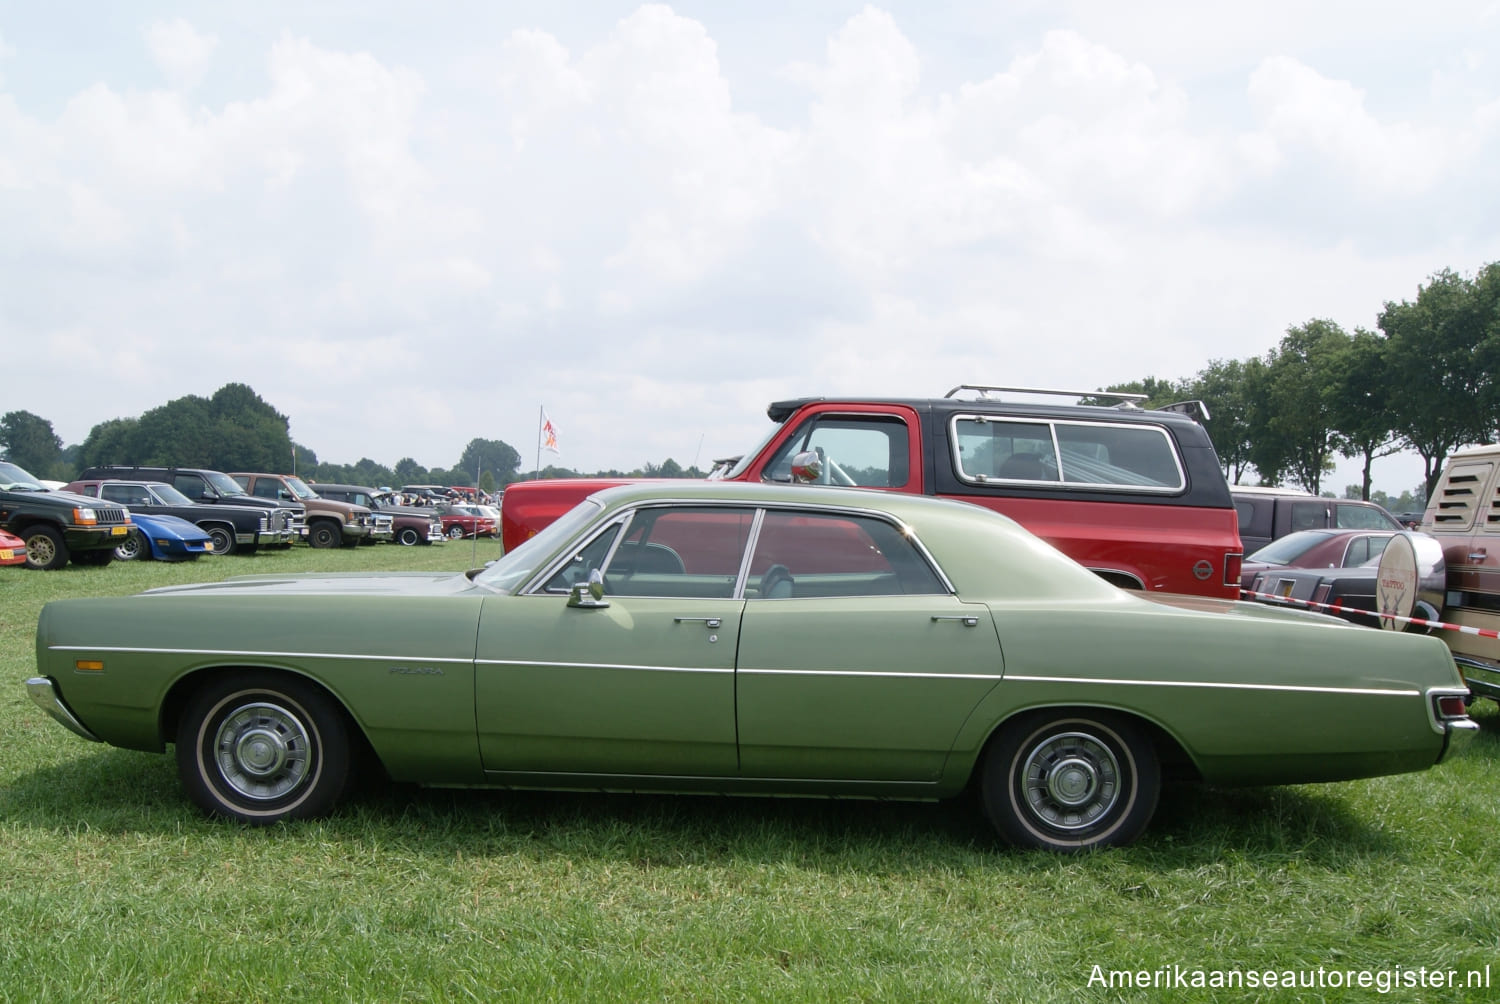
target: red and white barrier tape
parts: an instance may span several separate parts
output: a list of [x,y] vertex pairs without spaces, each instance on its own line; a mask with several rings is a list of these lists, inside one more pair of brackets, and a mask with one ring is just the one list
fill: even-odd
[[1340,603],[1328,604],[1241,589],[1241,597],[1288,605],[1303,606],[1338,613],[1353,613],[1436,629],[1449,630],[1491,639],[1500,639],[1500,631],[1455,624],[1416,617],[1408,617],[1350,607],[1346,608]]

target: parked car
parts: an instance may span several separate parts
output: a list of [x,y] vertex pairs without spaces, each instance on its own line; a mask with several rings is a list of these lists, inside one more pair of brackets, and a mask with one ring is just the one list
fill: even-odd
[[1247,555],[1288,534],[1306,529],[1327,528],[1398,531],[1404,528],[1390,513],[1376,503],[1359,500],[1327,498],[1292,489],[1236,485],[1231,489],[1238,520],[1239,535]]
[[435,543],[446,539],[442,522],[430,508],[402,506],[394,502],[390,495],[365,486],[314,482],[309,486],[322,497],[365,506],[380,515],[391,517],[394,541],[404,546]]
[[50,490],[20,467],[0,460],[0,529],[19,537],[25,545],[25,564],[31,569],[52,570],[65,566],[70,560],[77,564],[106,565],[113,560],[113,548],[130,532],[131,520],[127,509],[70,493]]
[[115,549],[115,557],[120,560],[154,559],[164,561],[187,561],[196,560],[205,553],[213,553],[210,535],[193,523],[172,515],[139,513],[132,512],[133,526],[131,533]]
[[[292,532],[284,522],[279,530],[272,529],[272,514],[266,508],[195,502],[166,482],[110,479],[80,479],[67,484],[67,490],[82,495],[99,498],[124,506],[137,518],[141,515],[165,515],[183,519],[197,526],[208,536],[212,553],[222,555],[238,552],[244,554],[253,553],[261,545],[273,545],[289,540]],[[121,547],[130,548],[130,543],[122,543]]]
[[[1449,645],[1470,689],[1476,694],[1500,702],[1500,534],[1500,446],[1492,445],[1459,450],[1450,454],[1422,518],[1419,533],[1406,535],[1410,543],[1383,557],[1380,568],[1381,609],[1400,616],[1431,616],[1456,627],[1439,631]],[[1423,626],[1391,618],[1381,625],[1393,630],[1424,630]],[[1438,560],[1423,556],[1421,541],[1430,539],[1439,553]]]
[[26,561],[26,550],[24,540],[0,529],[0,566],[24,565]]
[[1246,557],[1242,569],[1242,587],[1259,593],[1284,570],[1294,568],[1342,568],[1360,565],[1380,556],[1389,540],[1397,531],[1391,530],[1373,531],[1353,530],[1317,529],[1296,531],[1268,544]]
[[449,785],[948,798],[973,786],[994,829],[1019,845],[1072,851],[1131,842],[1152,818],[1163,774],[1222,785],[1321,782],[1428,769],[1475,731],[1449,650],[1432,638],[1357,630],[1327,617],[1202,597],[1133,595],[1108,584],[1012,522],[980,507],[895,493],[756,484],[649,482],[599,493],[483,570],[468,574],[250,576],[123,597],[66,599],[46,605],[37,624],[38,674],[26,682],[31,699],[77,735],[127,748],[159,752],[172,742],[185,791],[206,812],[259,824],[326,813],[335,805],[366,749],[394,780]]
[[[962,385],[938,399],[803,398],[771,403],[767,413],[775,426],[756,449],[715,467],[711,480],[786,483],[801,481],[961,499],[1006,514],[1107,580],[1123,588],[1238,598],[1242,552],[1233,504],[1210,439],[1195,417],[1207,416],[1200,402],[1187,402],[1160,410],[1142,410],[1145,395]],[[503,543],[507,552],[594,491],[623,482],[617,479],[544,479],[507,485],[501,505]],[[1079,398],[1111,400],[1113,406],[1076,404]]]
[[393,535],[390,517],[377,517],[368,507],[333,499],[325,499],[299,478],[293,475],[235,472],[230,475],[250,496],[294,502],[305,507],[305,534],[307,542],[314,548],[331,548],[356,545],[365,541],[390,540]]
[[478,513],[475,507],[464,504],[440,503],[433,507],[432,511],[437,514],[442,524],[445,535],[451,539],[483,537],[494,537],[498,535],[498,526],[494,520]]
[[208,469],[180,467],[104,465],[85,469],[79,476],[80,481],[112,480],[161,482],[169,484],[195,503],[234,506],[256,510],[267,517],[267,532],[259,535],[254,544],[237,541],[230,550],[251,553],[262,547],[285,549],[305,533],[305,508],[299,502],[251,496],[237,483],[225,473]]

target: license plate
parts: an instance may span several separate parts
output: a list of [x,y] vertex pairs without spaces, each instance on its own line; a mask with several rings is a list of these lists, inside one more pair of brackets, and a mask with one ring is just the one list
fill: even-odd
[[14,558],[14,553],[12,549],[7,548],[5,549],[0,549],[0,560],[8,560]]
[[124,536],[127,532],[127,527],[123,526],[116,526],[111,529],[111,536]]

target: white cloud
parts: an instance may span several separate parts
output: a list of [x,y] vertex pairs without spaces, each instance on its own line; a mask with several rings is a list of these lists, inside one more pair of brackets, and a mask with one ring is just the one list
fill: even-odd
[[186,90],[196,87],[207,71],[219,42],[218,37],[199,33],[186,20],[178,19],[153,23],[144,32],[148,48],[155,63],[172,86]]

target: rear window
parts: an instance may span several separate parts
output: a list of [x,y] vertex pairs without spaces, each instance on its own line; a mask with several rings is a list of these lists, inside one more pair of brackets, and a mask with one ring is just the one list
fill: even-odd
[[1020,483],[1161,493],[1179,493],[1185,486],[1185,477],[1172,438],[1160,426],[996,418],[981,415],[955,416],[950,427],[961,479],[974,484]]

